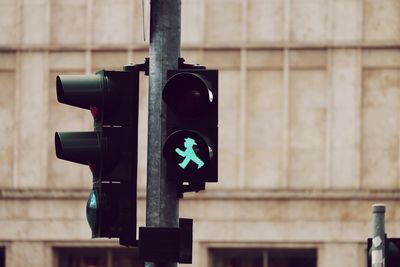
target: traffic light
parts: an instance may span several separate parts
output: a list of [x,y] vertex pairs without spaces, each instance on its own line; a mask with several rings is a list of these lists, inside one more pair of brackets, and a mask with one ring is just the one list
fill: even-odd
[[137,184],[137,141],[139,72],[133,68],[127,68],[123,71],[100,71],[93,75],[58,75],[56,81],[57,97],[58,101],[65,104],[85,109],[90,110],[94,119],[94,130],[83,132],[55,132],[55,144],[56,154],[58,158],[90,166],[93,176],[93,188],[88,198],[86,212],[88,222],[91,229],[93,238],[102,237],[119,237],[121,245],[132,246],[136,245],[136,206]]
[[181,192],[204,190],[206,182],[218,182],[218,70],[196,69],[181,69],[179,70],[170,70],[167,74],[167,81],[162,92],[162,97],[166,105],[163,115],[166,120],[166,126],[167,138],[164,144],[163,153],[167,167],[167,179],[175,179],[181,187]]
[[[395,267],[399,266],[400,260],[400,238],[385,238],[385,255],[382,255],[383,258],[385,262],[385,266],[388,267]],[[372,259],[372,242],[373,242],[371,238],[369,238],[367,242],[368,267],[372,266],[371,257]]]

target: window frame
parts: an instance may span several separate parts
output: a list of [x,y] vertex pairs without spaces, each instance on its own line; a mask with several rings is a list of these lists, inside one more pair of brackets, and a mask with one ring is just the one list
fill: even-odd
[[[263,251],[263,253],[274,250],[276,251],[281,250],[315,250],[315,259],[316,267],[318,267],[320,263],[320,254],[323,248],[323,244],[319,242],[292,242],[284,243],[280,242],[260,243],[251,242],[229,243],[223,243],[215,242],[217,243],[202,242],[200,245],[200,257],[204,256],[208,259],[203,262],[202,259],[199,265],[203,267],[208,266],[216,267],[214,257],[214,251],[220,250],[226,250],[228,255],[230,251],[235,251],[246,250],[253,253],[257,253],[257,251]],[[264,259],[266,256],[263,256]]]
[[[130,248],[119,245],[117,242],[100,242],[95,241],[91,242],[55,243],[51,245],[52,258],[53,264],[51,265],[55,267],[59,267],[63,266],[60,263],[61,257],[60,253],[64,252],[74,254],[72,253],[87,250],[89,254],[98,252],[105,253],[106,255],[106,267],[112,267],[113,261],[113,255],[120,253],[126,253],[132,251],[138,264],[138,266],[142,266],[142,264],[138,257],[138,252],[137,248]],[[77,257],[81,256],[80,253],[76,253]]]

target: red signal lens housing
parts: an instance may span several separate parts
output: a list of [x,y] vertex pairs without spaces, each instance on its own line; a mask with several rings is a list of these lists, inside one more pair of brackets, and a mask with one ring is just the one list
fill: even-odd
[[97,117],[99,113],[99,108],[92,106],[90,106],[90,111],[94,119],[97,119]]

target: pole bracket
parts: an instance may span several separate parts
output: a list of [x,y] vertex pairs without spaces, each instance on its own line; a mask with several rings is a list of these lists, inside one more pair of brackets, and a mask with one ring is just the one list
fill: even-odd
[[124,71],[134,71],[145,72],[143,73],[147,76],[149,76],[149,59],[147,56],[145,59],[145,62],[141,64],[130,64],[126,65],[123,67]]
[[198,64],[188,64],[184,63],[185,61],[185,59],[181,57],[179,58],[178,59],[178,69],[206,69],[206,67]]

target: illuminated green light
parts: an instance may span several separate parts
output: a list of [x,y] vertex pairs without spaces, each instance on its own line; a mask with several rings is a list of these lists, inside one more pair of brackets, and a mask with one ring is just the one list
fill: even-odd
[[96,227],[97,223],[97,219],[98,203],[97,195],[95,191],[91,191],[91,192],[88,198],[86,209],[86,215],[88,223],[91,229],[94,231]]
[[193,148],[194,145],[197,145],[194,139],[187,137],[188,138],[184,138],[184,145],[186,149],[184,151],[179,148],[176,148],[175,151],[179,156],[184,157],[183,161],[182,162],[178,164],[182,169],[185,169],[189,162],[192,161],[196,164],[197,164],[197,169],[199,169],[203,167],[204,166],[204,162],[197,156]]

